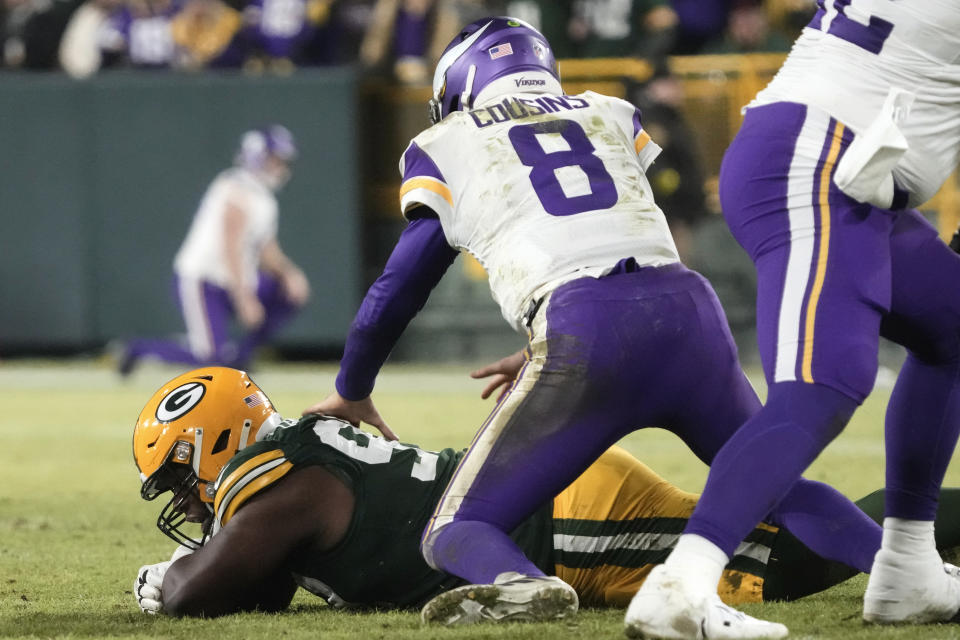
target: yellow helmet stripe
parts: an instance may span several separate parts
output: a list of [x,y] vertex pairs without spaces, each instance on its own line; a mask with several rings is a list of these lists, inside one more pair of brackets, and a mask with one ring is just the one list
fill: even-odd
[[220,502],[230,491],[235,483],[251,470],[267,462],[283,457],[283,452],[277,448],[254,457],[243,464],[231,473],[217,488],[217,494],[214,503],[214,508],[215,512],[220,512]]
[[221,519],[221,526],[225,526],[232,517],[238,508],[250,497],[262,489],[278,480],[286,474],[293,466],[292,462],[287,461],[261,474],[255,479],[249,483],[233,497]]

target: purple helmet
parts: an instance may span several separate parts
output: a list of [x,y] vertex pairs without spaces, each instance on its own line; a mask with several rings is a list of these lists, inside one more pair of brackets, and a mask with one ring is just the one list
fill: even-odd
[[245,132],[241,139],[240,147],[235,158],[235,164],[254,171],[262,169],[268,157],[274,156],[288,163],[292,162],[297,156],[297,149],[292,133],[285,127],[278,124],[271,124]]
[[559,88],[559,77],[553,52],[543,35],[527,23],[511,17],[488,17],[466,25],[447,47],[437,65],[433,81],[433,97],[430,102],[431,122],[436,123],[453,111],[469,109],[480,91],[499,78],[521,72],[534,73],[542,78],[534,86],[547,84],[550,76],[556,82],[555,87]]

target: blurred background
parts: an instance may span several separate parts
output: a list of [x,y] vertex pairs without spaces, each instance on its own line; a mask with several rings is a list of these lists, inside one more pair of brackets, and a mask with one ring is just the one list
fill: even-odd
[[[665,149],[649,174],[685,261],[711,279],[724,305],[745,361],[754,360],[754,267],[726,230],[717,204],[716,177],[724,149],[740,125],[740,109],[769,80],[816,6],[807,0],[0,0],[0,361],[39,356],[100,356],[108,345],[139,335],[178,334],[184,326],[169,291],[171,262],[207,185],[231,160],[242,131],[266,122],[282,123],[296,135],[299,153],[290,183],[280,192],[279,239],[288,255],[304,269],[313,289],[308,305],[275,341],[265,357],[283,361],[339,359],[348,325],[366,289],[380,271],[404,224],[398,208],[399,158],[409,140],[428,125],[429,82],[439,53],[461,25],[488,14],[514,14],[539,28],[555,48],[566,93],[590,89],[628,99],[642,109],[645,129]],[[466,256],[455,264],[393,354],[394,361],[473,361],[500,357],[523,344],[500,317],[479,265]],[[957,228],[959,203],[954,176],[924,211],[947,237]]]

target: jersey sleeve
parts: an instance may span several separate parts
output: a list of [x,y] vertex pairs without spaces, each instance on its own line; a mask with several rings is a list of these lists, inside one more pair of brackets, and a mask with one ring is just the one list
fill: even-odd
[[662,149],[657,143],[653,141],[648,133],[642,128],[641,119],[641,113],[638,108],[634,108],[634,113],[632,118],[634,147],[643,170],[647,171],[650,166],[660,154]]
[[658,145],[642,127],[642,117],[640,109],[624,100],[604,96],[609,102],[610,108],[613,112],[617,123],[633,142],[634,148],[643,171],[647,171],[663,149]]
[[371,394],[377,374],[405,328],[426,302],[433,289],[459,254],[448,245],[439,221],[430,217],[413,220],[403,232],[380,276],[368,290],[352,323],[345,342],[344,352],[335,384],[338,393],[349,400],[360,400]]
[[443,219],[448,219],[454,205],[452,193],[443,175],[437,165],[430,156],[413,141],[409,144],[400,161],[400,169],[402,180],[400,191],[400,201],[401,213],[409,219],[412,210],[420,206],[427,206],[439,215]]
[[223,469],[216,483],[216,492],[214,501],[215,523],[215,531],[225,526],[243,504],[256,494],[271,486],[287,474],[293,467],[293,463],[287,459],[282,449],[277,447],[275,443],[256,443],[232,458]]

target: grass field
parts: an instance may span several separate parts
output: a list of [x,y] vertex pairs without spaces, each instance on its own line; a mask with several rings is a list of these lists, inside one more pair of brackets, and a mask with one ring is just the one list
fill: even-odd
[[[327,609],[320,600],[302,592],[296,596],[292,610],[280,615],[243,614],[216,620],[177,620],[141,615],[130,592],[138,566],[167,559],[173,546],[154,526],[160,504],[142,502],[130,448],[132,428],[138,412],[153,390],[178,371],[147,366],[127,381],[120,381],[104,363],[82,362],[62,364],[5,362],[0,364],[0,637],[147,638],[516,638],[521,639],[622,637],[622,611],[586,610],[571,623],[454,629],[424,629],[415,613],[343,613]],[[468,379],[465,366],[438,368],[387,366],[375,393],[379,408],[401,439],[428,447],[465,446],[491,405],[478,399],[481,383]],[[860,600],[866,579],[861,576],[826,592],[792,604],[764,604],[745,608],[751,613],[788,624],[793,638],[960,638],[960,626],[882,628],[863,626],[860,617]],[[890,389],[879,388],[847,429],[812,468],[807,477],[829,482],[855,499],[883,485],[882,415]],[[283,413],[292,417],[333,389],[333,367],[266,365],[253,376]],[[701,490],[707,471],[671,433],[648,430],[630,436],[623,444],[673,483],[691,491]],[[960,486],[960,465],[952,465],[946,483]]]

